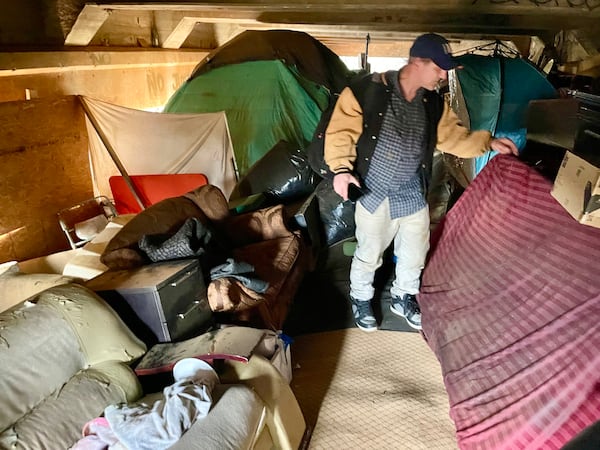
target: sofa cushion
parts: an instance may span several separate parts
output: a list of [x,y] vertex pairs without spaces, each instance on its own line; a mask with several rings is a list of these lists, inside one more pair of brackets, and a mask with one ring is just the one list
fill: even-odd
[[224,231],[231,241],[232,246],[239,247],[252,243],[274,239],[292,235],[286,224],[287,220],[283,204],[265,208],[259,210],[230,217],[224,223]]
[[229,209],[228,202],[223,193],[218,187],[209,184],[209,185],[202,186],[184,195],[184,197],[193,201],[203,212],[210,221],[216,224],[228,218],[230,214]]
[[0,434],[0,448],[21,448],[45,450],[49,448],[64,449],[69,448],[80,439],[83,426],[88,421],[101,415],[107,405],[135,401],[142,395],[141,386],[133,371],[126,365],[113,360],[79,372],[65,383],[61,388],[52,395],[45,398],[30,412]]
[[75,332],[79,342],[80,350],[84,355],[86,364],[92,366],[105,361],[114,360],[122,362],[130,362],[142,356],[147,350],[145,344],[133,334],[113,309],[100,297],[92,291],[78,284],[71,284],[53,288],[40,294],[38,303],[46,304],[56,310]]
[[250,449],[264,425],[265,406],[263,402],[251,388],[241,384],[239,385],[224,385],[215,387],[213,394],[213,406],[207,416],[201,420],[196,421],[192,426],[170,450],[182,450],[202,448],[206,450],[235,449]]
[[146,350],[144,344],[135,337],[111,308],[91,291],[79,285],[69,284],[48,289],[27,301],[0,314],[0,365],[2,372],[0,379],[0,430],[4,430],[30,412],[51,395],[56,395],[67,381],[82,369],[110,360],[128,362],[141,356]]
[[18,264],[15,262],[0,264],[0,312],[5,310],[29,298],[34,295],[51,287],[72,282],[73,278],[57,274],[28,274],[20,272]]

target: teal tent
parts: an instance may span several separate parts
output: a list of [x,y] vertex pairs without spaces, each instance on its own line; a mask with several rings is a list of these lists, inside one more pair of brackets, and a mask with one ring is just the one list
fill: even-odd
[[230,132],[239,174],[244,176],[250,167],[263,157],[280,141],[284,141],[300,149],[304,148],[311,140],[322,111],[327,107],[332,92],[338,92],[346,82],[346,76],[349,72],[339,57],[313,38],[304,33],[281,30],[265,31],[247,31],[207,56],[196,68],[191,76],[174,94],[166,104],[164,111],[171,113],[200,113],[225,111]]
[[[541,72],[527,60],[509,52],[499,52],[496,42],[492,56],[468,53],[457,58],[462,68],[456,71],[470,121],[470,128],[474,130],[489,130],[497,137],[510,137],[522,151],[526,141],[526,114],[529,100],[557,98],[556,90]],[[478,158],[476,162],[475,173],[476,175],[490,159],[495,155],[495,151]]]

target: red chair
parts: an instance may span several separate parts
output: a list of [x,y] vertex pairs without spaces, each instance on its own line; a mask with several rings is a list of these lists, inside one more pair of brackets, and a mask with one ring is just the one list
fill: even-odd
[[[134,185],[137,193],[143,203],[146,207],[156,203],[164,199],[182,195],[208,183],[207,177],[203,174],[154,174],[152,175],[132,175],[129,177]],[[140,213],[142,209],[127,184],[123,176],[110,176],[109,181],[116,210],[120,214]]]

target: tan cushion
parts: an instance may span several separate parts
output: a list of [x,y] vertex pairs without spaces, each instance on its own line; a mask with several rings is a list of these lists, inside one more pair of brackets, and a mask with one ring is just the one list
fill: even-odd
[[224,230],[234,247],[243,246],[247,244],[252,243],[290,236],[291,232],[286,225],[287,220],[283,205],[278,205],[251,212],[229,217],[224,224]]
[[21,302],[51,287],[73,282],[73,278],[57,274],[28,274],[20,272],[17,262],[10,264],[4,264],[0,268],[0,312],[4,311]]
[[111,404],[132,402],[138,399],[142,393],[141,385],[133,372],[126,364],[110,361],[79,372],[51,395],[42,400],[31,413],[27,414],[0,434],[0,448],[21,448],[46,450],[50,448],[63,449],[69,448],[81,438],[81,430],[86,422],[101,415],[104,409]]
[[218,223],[227,218],[230,214],[227,200],[222,192],[218,187],[211,185],[204,185],[184,195],[187,198],[193,201],[204,213],[209,220],[214,223]]
[[2,324],[0,362],[2,373],[0,380],[0,431],[8,427],[38,406],[49,396],[60,391],[63,385],[82,369],[109,361],[129,362],[145,353],[145,345],[135,337],[111,308],[93,292],[79,285],[71,284],[51,288],[33,297],[29,301],[0,314],[0,323]]
[[143,355],[147,350],[145,344],[133,334],[113,309],[100,297],[92,291],[80,285],[71,284],[52,288],[40,294],[38,303],[46,304],[58,311],[75,332],[78,337],[87,364],[92,365],[111,360],[129,362]]
[[223,385],[215,387],[213,394],[213,405],[207,416],[195,422],[192,426],[170,450],[188,450],[197,449],[210,450],[233,449],[247,449],[251,448],[263,426],[265,411],[265,405],[251,388],[243,385]]

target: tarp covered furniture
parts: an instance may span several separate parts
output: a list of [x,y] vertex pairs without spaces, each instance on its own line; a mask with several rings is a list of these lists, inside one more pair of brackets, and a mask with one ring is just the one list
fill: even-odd
[[249,263],[254,269],[253,276],[269,284],[266,292],[261,293],[248,287],[236,277],[224,277],[208,282],[208,300],[213,311],[220,314],[220,321],[238,323],[275,330],[281,329],[296,291],[310,262],[311,255],[307,248],[300,231],[292,231],[283,204],[236,215],[230,213],[227,201],[220,189],[210,184],[201,187],[183,196],[163,200],[151,206],[133,218],[111,239],[101,256],[101,261],[111,269],[126,269],[140,266],[150,261],[138,245],[142,236],[163,235],[174,235],[188,219],[195,218],[210,230],[214,237],[206,247],[201,264],[209,269],[224,262],[230,256],[234,261]]
[[438,227],[423,278],[422,289],[418,299],[422,311],[423,333],[440,362],[450,402],[450,414],[456,426],[458,444],[461,449],[558,449],[584,428],[600,419],[600,280],[597,273],[600,256],[600,229],[579,224],[550,195],[551,183],[535,170],[514,157],[498,156],[489,163],[468,188]]

